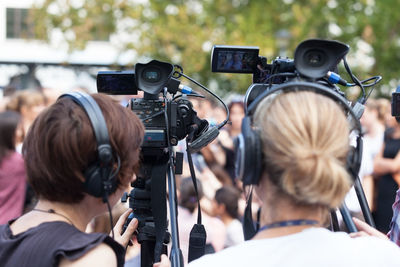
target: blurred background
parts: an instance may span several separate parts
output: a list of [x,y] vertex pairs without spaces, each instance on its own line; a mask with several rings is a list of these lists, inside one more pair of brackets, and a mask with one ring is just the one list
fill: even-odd
[[[373,75],[383,75],[383,81],[376,87],[373,97],[388,97],[399,82],[400,56],[400,40],[399,35],[400,15],[397,10],[400,0],[322,0],[302,1],[284,0],[280,1],[264,0],[178,0],[172,1],[150,0],[1,0],[0,6],[0,85],[3,89],[10,85],[19,89],[23,87],[30,88],[37,86],[67,90],[76,87],[83,87],[95,92],[95,77],[98,70],[106,68],[118,69],[132,67],[136,63],[156,59],[182,65],[186,73],[209,87],[215,92],[225,97],[230,92],[244,93],[251,83],[251,75],[210,73],[210,54],[213,44],[260,46],[260,55],[266,56],[269,62],[278,56],[293,57],[294,51],[300,41],[310,38],[320,38],[335,39],[350,45],[351,49],[348,55],[349,64],[358,78],[364,79]],[[353,87],[348,94],[358,96],[357,87]]]

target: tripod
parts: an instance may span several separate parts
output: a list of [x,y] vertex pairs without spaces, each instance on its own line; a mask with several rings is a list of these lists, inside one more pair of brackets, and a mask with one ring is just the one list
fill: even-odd
[[128,225],[132,218],[138,218],[137,240],[141,245],[141,267],[150,267],[156,262],[160,261],[161,254],[167,254],[167,245],[170,241],[171,237],[167,230],[168,226],[167,218],[166,195],[166,183],[165,179],[168,170],[169,197],[172,239],[171,260],[173,266],[183,266],[183,259],[179,247],[179,243],[176,213],[176,195],[175,174],[173,166],[174,160],[167,150],[160,148],[144,148],[142,151],[142,161],[139,173],[136,180],[132,184],[133,188],[129,194],[124,195],[123,202],[129,198],[129,207],[133,209],[133,214],[124,225]]

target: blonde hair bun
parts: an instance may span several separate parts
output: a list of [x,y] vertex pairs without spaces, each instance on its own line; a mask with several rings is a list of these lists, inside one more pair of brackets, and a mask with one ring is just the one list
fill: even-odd
[[347,172],[345,161],[349,146],[349,125],[343,112],[339,105],[329,98],[320,94],[309,91],[283,93],[275,97],[272,102],[267,99],[263,100],[258,107],[255,114],[255,125],[258,126],[263,145],[264,165],[267,176],[276,185],[296,202],[304,204],[321,205],[333,208],[341,204],[350,187],[350,178]]

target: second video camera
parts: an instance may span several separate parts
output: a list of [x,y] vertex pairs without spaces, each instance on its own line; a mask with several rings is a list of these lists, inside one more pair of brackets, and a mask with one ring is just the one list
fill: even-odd
[[132,111],[136,113],[142,121],[145,126],[145,137],[141,148],[164,148],[168,147],[168,141],[172,146],[177,145],[178,141],[184,139],[189,133],[193,135],[193,141],[208,129],[208,121],[199,118],[190,101],[184,98],[176,98],[170,99],[166,97],[167,93],[174,95],[179,91],[183,90],[179,80],[174,77],[174,67],[172,64],[155,60],[153,60],[146,64],[135,64],[135,71],[103,71],[98,73],[97,80],[97,86],[98,92],[110,94],[123,95],[137,95],[139,90],[144,92],[144,98],[132,98],[129,105]]

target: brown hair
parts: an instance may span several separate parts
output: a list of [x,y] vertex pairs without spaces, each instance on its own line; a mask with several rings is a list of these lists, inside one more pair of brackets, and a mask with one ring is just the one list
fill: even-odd
[[21,121],[21,117],[18,112],[10,111],[5,111],[0,113],[0,167],[1,165],[2,159],[8,155],[8,153],[15,150],[15,144],[16,130],[18,125]]
[[265,171],[268,178],[278,189],[297,204],[316,205],[333,208],[341,204],[350,187],[350,178],[346,168],[345,161],[349,146],[349,125],[341,108],[331,99],[320,94],[307,91],[283,93],[275,97],[271,102],[270,98],[264,99],[259,105],[256,111],[254,124],[258,126],[262,141]]
[[[195,208],[197,208],[197,198],[195,188],[191,177],[186,177],[181,180],[180,185],[180,197],[179,204],[183,207],[187,209],[192,213],[194,212]],[[200,201],[204,196],[203,189],[201,181],[197,178],[196,183],[197,181],[198,197]]]
[[218,204],[224,204],[226,212],[233,218],[238,218],[238,202],[240,197],[240,193],[235,187],[231,186],[223,186],[223,187],[217,190],[215,194],[215,199]]
[[[84,198],[84,190],[83,183],[85,179],[83,175],[85,169],[97,159],[97,145],[92,126],[85,111],[69,98],[62,98],[40,114],[32,125],[23,145],[23,153],[26,163],[28,180],[38,197],[53,201],[68,203],[78,203]],[[99,106],[106,121],[111,144],[114,154],[118,154],[121,160],[121,166],[117,178],[118,185],[127,186],[139,162],[139,153],[144,133],[144,128],[141,122],[134,113],[114,102],[109,96],[98,94],[91,95]]]

